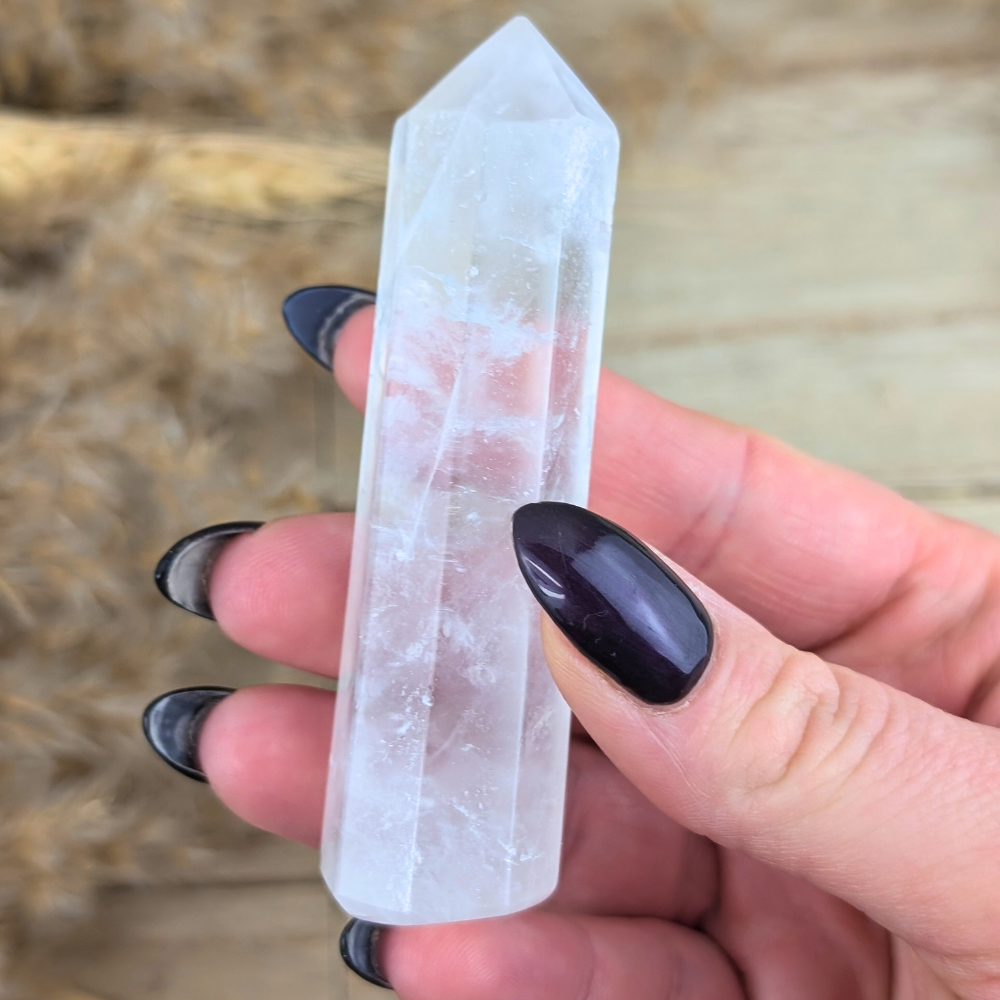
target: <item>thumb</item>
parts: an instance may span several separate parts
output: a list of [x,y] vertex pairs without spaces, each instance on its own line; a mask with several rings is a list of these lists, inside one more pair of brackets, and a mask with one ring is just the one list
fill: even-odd
[[513,518],[517,558],[531,590],[561,632],[544,621],[546,653],[557,684],[586,729],[620,770],[658,807],[689,829],[802,877],[853,904],[919,948],[935,952],[946,966],[1000,950],[1000,732],[950,715],[889,686],[786,645],[703,585],[669,566],[633,536],[597,515],[567,504],[541,503],[522,507]]

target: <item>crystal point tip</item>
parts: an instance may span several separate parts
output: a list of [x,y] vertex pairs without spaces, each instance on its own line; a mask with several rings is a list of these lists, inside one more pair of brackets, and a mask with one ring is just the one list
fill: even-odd
[[420,114],[455,111],[470,112],[484,120],[533,121],[559,120],[580,116],[617,137],[617,130],[608,115],[562,58],[528,18],[520,14],[498,29],[436,85],[411,111]]

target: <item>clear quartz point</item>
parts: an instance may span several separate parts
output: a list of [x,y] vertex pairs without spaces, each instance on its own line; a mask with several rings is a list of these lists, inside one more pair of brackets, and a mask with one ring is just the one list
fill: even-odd
[[545,666],[539,638],[539,611],[518,572],[510,539],[511,514],[524,503],[547,499],[585,504],[587,497],[619,142],[614,123],[530,22],[519,16],[486,41],[397,122],[393,136],[354,544],[322,849],[322,874],[338,902],[352,915],[383,924],[438,923],[507,914],[538,903],[552,893],[558,878],[570,715]]

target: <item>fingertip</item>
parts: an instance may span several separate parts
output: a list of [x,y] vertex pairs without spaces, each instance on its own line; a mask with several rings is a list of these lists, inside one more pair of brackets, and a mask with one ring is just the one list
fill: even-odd
[[354,518],[345,514],[319,514],[301,516],[270,522],[251,535],[241,536],[228,545],[217,559],[210,580],[211,603],[218,624],[233,641],[268,659],[327,675],[335,675],[339,654]]
[[363,410],[365,404],[371,351],[372,347],[375,307],[371,306],[359,310],[346,322],[337,340],[333,369],[338,383],[350,402],[359,410]]
[[221,550],[212,567],[208,587],[215,620],[228,635],[234,625],[239,629],[243,611],[248,599],[247,588],[253,579],[252,572],[248,577],[248,570],[252,570],[260,544],[247,546],[247,542],[253,542],[255,536],[267,531],[270,525],[264,523],[255,533],[236,536]]
[[442,926],[399,927],[383,935],[379,943],[379,962],[388,980],[396,991],[413,1000],[436,1000],[441,996],[467,995],[488,1000],[495,995],[495,971],[489,955],[483,953],[483,945],[489,941],[474,924],[454,924]]
[[547,614],[541,613],[542,644],[549,670],[564,699],[569,703],[579,724],[586,727],[585,718],[612,719],[611,725],[631,725],[636,700],[630,697],[602,671],[597,668],[583,653],[579,651]]
[[241,689],[219,702],[203,723],[199,746],[199,762],[215,793],[230,810],[250,824],[289,839],[316,846],[320,837],[324,791],[335,697],[332,692],[302,686],[270,685]]
[[581,995],[587,968],[581,957],[589,952],[589,942],[573,923],[561,917],[539,912],[528,912],[506,917],[436,926],[394,928],[379,941],[379,964],[396,991],[410,1000],[439,1000],[443,997],[474,997],[478,1000],[503,1000],[510,996],[552,999]]

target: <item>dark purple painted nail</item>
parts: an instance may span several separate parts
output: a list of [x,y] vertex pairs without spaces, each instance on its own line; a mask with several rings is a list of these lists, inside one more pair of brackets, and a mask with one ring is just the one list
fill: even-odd
[[713,643],[713,626],[703,605],[673,571],[661,562],[643,543],[617,525],[580,507],[564,503],[544,502],[522,506],[513,516],[513,539],[519,566],[534,596],[575,647],[614,680],[648,703],[659,705],[675,703],[687,696],[701,677],[709,661]]
[[203,782],[207,780],[199,762],[198,747],[202,727],[209,713],[223,699],[233,692],[233,688],[212,686],[178,689],[159,696],[148,705],[143,714],[143,731],[150,745],[165,762],[187,777]]
[[334,286],[305,287],[289,295],[282,307],[283,316],[287,327],[300,346],[322,366],[331,370],[336,338],[351,315],[363,307],[375,302],[375,293],[348,286]]
[[358,975],[367,981],[383,988],[392,989],[381,970],[378,960],[378,941],[385,927],[381,925],[358,919],[352,918],[345,926],[340,938],[340,953],[345,964]]
[[154,572],[154,579],[160,592],[175,605],[202,617],[214,620],[210,604],[208,587],[211,571],[223,548],[236,536],[256,531],[264,522],[248,521],[237,521],[210,526],[184,537],[174,544],[161,558]]

